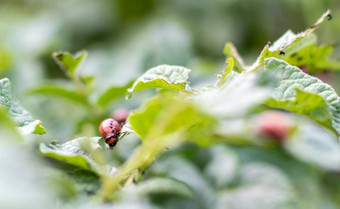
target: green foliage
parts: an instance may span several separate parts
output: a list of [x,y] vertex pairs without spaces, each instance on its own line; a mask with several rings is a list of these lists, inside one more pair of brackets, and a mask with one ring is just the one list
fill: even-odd
[[132,196],[140,197],[141,196],[148,196],[154,194],[176,195],[185,197],[187,198],[192,197],[192,192],[189,186],[184,183],[174,179],[166,178],[162,178],[157,177],[149,179],[148,179],[138,184],[132,189],[125,193],[123,194],[129,198]]
[[66,88],[66,87],[61,85],[57,85],[52,83],[52,84],[41,85],[41,86],[35,88],[30,90],[29,93],[30,94],[35,94],[40,95],[38,94],[45,95],[49,95],[66,99],[69,101],[75,102],[75,103],[86,107],[88,104],[86,97],[85,97],[82,95],[71,89]]
[[[19,103],[14,95],[12,85],[9,79],[5,78],[0,80],[0,108],[6,112],[7,112],[8,116],[14,121],[19,128],[20,133],[24,135],[30,134],[31,133],[40,134],[44,134],[47,132],[46,131],[39,120],[34,120],[27,110],[24,109]],[[7,120],[9,119],[4,119]]]
[[129,95],[130,95],[134,92],[140,91],[152,88],[162,88],[174,90],[179,91],[184,91],[185,87],[188,82],[188,75],[190,70],[186,68],[178,66],[160,65],[145,72],[142,76],[137,79],[133,85],[128,91]]
[[53,56],[60,68],[64,70],[67,75],[72,79],[76,79],[78,75],[79,67],[81,63],[85,58],[87,54],[86,50],[82,52],[77,54],[78,55],[73,56],[67,52],[64,52],[54,53]]
[[234,62],[232,57],[229,57],[226,62],[227,65],[225,69],[221,74],[221,75],[218,76],[219,78],[218,84],[216,84],[220,87],[227,81],[228,77],[232,71],[234,67]]
[[[337,61],[328,60],[331,47],[317,47],[314,31],[331,14],[328,10],[312,27],[297,35],[289,31],[271,45],[267,44],[253,65],[247,67],[232,43],[225,44],[224,53],[228,57],[224,71],[218,77],[217,83],[203,86],[196,85],[189,86],[189,68],[172,65],[160,65],[148,70],[134,81],[119,86],[111,85],[100,91],[95,86],[97,75],[85,75],[80,72],[80,65],[88,54],[84,51],[73,56],[69,53],[56,53],[52,56],[70,80],[65,86],[55,82],[35,87],[29,91],[31,95],[46,95],[66,99],[76,107],[82,106],[83,117],[76,120],[82,130],[98,130],[99,123],[112,112],[113,102],[137,92],[155,88],[159,90],[153,98],[139,99],[140,94],[123,105],[133,108],[117,137],[118,144],[114,147],[107,145],[104,138],[79,132],[80,137],[61,143],[55,140],[48,145],[44,141],[37,147],[34,142],[24,147],[5,144],[5,148],[0,147],[0,159],[9,157],[17,159],[21,168],[21,160],[34,168],[47,167],[42,172],[49,180],[50,188],[60,207],[94,208],[127,206],[134,209],[133,201],[140,206],[166,208],[229,208],[233,209],[250,208],[259,209],[288,208],[338,208],[340,184],[338,173],[340,169],[340,145],[338,140],[340,129],[340,99],[333,88],[319,79],[307,74],[297,67],[304,66],[311,72],[319,72],[326,68],[338,70]],[[15,99],[10,81],[6,78],[0,80],[0,138],[19,138],[30,133],[44,134],[45,130],[39,120],[35,120]],[[11,145],[28,153],[38,150],[43,162],[37,160],[38,167],[15,151],[11,153]],[[7,170],[14,167],[0,164],[6,178],[11,177],[8,173],[17,174],[19,169]],[[25,179],[16,177],[21,186],[27,178],[29,189],[34,179],[22,172]],[[43,197],[40,186],[36,196],[39,200]],[[38,170],[31,168],[32,175],[36,175]],[[9,208],[5,203],[0,202],[0,207]],[[8,196],[17,193],[9,190]],[[1,187],[0,194],[7,194]],[[23,186],[25,193],[30,190]]]
[[235,47],[232,43],[227,43],[224,48],[223,52],[225,56],[233,58],[234,61],[235,59],[235,63],[234,70],[237,72],[241,72],[245,70],[245,65],[243,60],[238,53]]
[[272,108],[278,108],[288,110],[292,112],[306,116],[310,118],[318,123],[323,126],[332,130],[332,114],[327,104],[324,99],[320,96],[316,94],[305,92],[297,88],[296,89],[296,95],[293,99],[281,100],[277,100],[273,98],[270,99],[265,102],[266,105]]
[[[332,113],[332,126],[339,134],[340,128],[340,99],[337,95],[334,89],[329,85],[316,78],[306,74],[302,72],[299,68],[292,66],[285,62],[281,60],[274,58],[269,58],[265,60],[266,64],[266,69],[270,71],[274,71],[280,78],[280,82],[276,89],[273,93],[273,98],[280,100],[294,99],[296,97],[296,93],[295,88],[298,88],[305,92],[312,93],[310,96],[313,96],[314,93],[322,97],[327,104],[329,108]],[[318,117],[317,121],[321,120]]]
[[[340,170],[340,164],[339,166],[340,158],[340,145],[338,141],[337,137],[328,132],[312,123],[303,120],[298,129],[295,133],[290,140],[285,141],[285,148],[295,157],[309,163],[319,166],[325,170],[338,171]],[[319,146],[322,145],[322,148]]]
[[97,144],[99,139],[98,137],[89,138],[83,137],[81,138],[77,138],[62,144],[54,140],[48,147],[44,144],[40,144],[39,149],[42,154],[46,156],[66,162],[69,164],[79,167],[83,169],[88,170],[95,172],[100,172],[98,166],[90,157],[88,152],[82,148],[82,143],[89,143],[92,149],[101,149]]
[[134,82],[135,81],[133,81],[128,83],[124,86],[120,87],[112,87],[108,89],[103,93],[100,95],[97,101],[97,105],[105,107],[107,106],[113,101],[119,98],[121,98],[125,96],[128,89]]

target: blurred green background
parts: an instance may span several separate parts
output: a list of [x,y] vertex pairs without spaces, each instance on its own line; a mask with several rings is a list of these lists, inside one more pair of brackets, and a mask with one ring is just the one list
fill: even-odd
[[[87,50],[89,54],[81,70],[82,75],[96,76],[93,98],[111,86],[121,86],[136,78],[149,68],[160,64],[181,65],[192,69],[191,82],[194,87],[214,82],[216,74],[223,70],[225,58],[222,52],[224,45],[227,41],[234,43],[247,64],[252,63],[268,41],[273,42],[289,29],[299,33],[312,25],[328,8],[332,10],[333,20],[322,25],[316,32],[319,38],[319,43],[338,43],[340,35],[340,1],[332,0],[317,1],[297,0],[278,0],[274,1],[256,0],[179,0],[168,1],[164,0],[69,0],[65,1],[39,0],[2,0],[0,10],[0,77],[8,77],[13,82],[15,93],[25,108],[42,121],[47,130],[46,139],[68,140],[76,136],[99,135],[95,127],[87,128],[86,124],[81,127],[76,127],[86,114],[81,108],[66,101],[50,97],[28,96],[26,91],[51,80],[68,83],[65,76],[51,57],[52,52],[67,51],[75,53],[81,50]],[[133,109],[146,99],[145,94],[142,93],[131,101],[125,101],[123,97],[104,111],[108,118],[114,109],[122,107]],[[333,57],[340,57],[340,51],[337,46]]]

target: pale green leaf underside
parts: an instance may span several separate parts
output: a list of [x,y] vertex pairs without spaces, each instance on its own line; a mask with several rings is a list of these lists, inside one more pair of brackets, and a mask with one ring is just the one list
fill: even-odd
[[24,135],[32,133],[42,134],[46,133],[46,131],[42,126],[41,122],[37,120],[35,121],[28,111],[25,110],[19,103],[14,95],[12,85],[9,79],[5,78],[0,80],[0,107],[6,111],[10,117],[16,124],[19,128],[20,127],[19,131]]
[[188,82],[188,75],[190,70],[184,67],[178,66],[162,65],[152,68],[146,72],[134,82],[133,86],[128,90],[129,95],[134,92],[140,91],[152,88],[162,88],[175,90],[180,91],[185,89],[185,86]]
[[239,186],[232,189],[225,190],[218,195],[218,208],[239,209],[248,208],[261,209],[284,208],[295,208],[293,202],[293,198],[295,198],[293,191],[293,187],[288,177],[284,172],[277,168],[268,164],[260,162],[254,162],[243,165],[239,172]]
[[327,104],[332,113],[332,126],[339,134],[340,130],[340,99],[335,91],[331,86],[312,76],[308,75],[303,72],[298,68],[290,65],[286,62],[275,58],[269,58],[265,60],[266,69],[275,72],[279,78],[280,82],[273,93],[273,98],[280,100],[294,100],[296,96],[296,88],[308,93],[316,94],[322,97]]
[[291,99],[283,100],[277,100],[273,98],[270,99],[265,102],[266,105],[273,108],[280,108],[288,110],[292,112],[306,116],[327,128],[333,131],[332,124],[332,113],[324,99],[320,96],[316,94],[302,91],[296,88],[296,94],[295,98]]
[[318,126],[309,121],[300,121],[302,122],[299,126],[298,130],[291,139],[284,142],[284,147],[295,157],[305,162],[316,165],[326,170],[335,171],[340,172],[340,145],[337,138],[329,132]]

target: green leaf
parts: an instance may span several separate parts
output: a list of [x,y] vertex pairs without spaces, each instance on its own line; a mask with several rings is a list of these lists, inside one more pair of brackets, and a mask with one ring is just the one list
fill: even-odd
[[[295,202],[292,204],[293,208],[319,208],[322,191],[319,186],[320,180],[320,171],[314,167],[293,158],[289,157],[284,149],[270,149],[258,147],[250,146],[245,147],[232,147],[239,155],[241,162],[244,162],[249,165],[248,163],[257,163],[261,162],[271,166],[273,169],[278,170],[286,176],[294,187],[291,195],[291,199]],[[273,173],[271,171],[264,168],[260,170],[262,170],[265,174],[262,174],[264,178],[254,176],[255,181],[258,177],[260,180],[258,181],[266,181],[268,178],[268,183],[271,181],[273,186],[282,184],[277,183],[279,178],[274,179],[266,176],[267,172],[268,173]],[[258,194],[260,197],[261,195],[259,192]],[[258,171],[254,173],[260,173]],[[279,188],[277,189],[284,190]],[[271,174],[268,176],[272,176]]]
[[239,160],[236,154],[232,150],[227,147],[223,145],[219,145],[221,146],[215,146],[210,149],[210,152],[212,156],[212,158],[211,162],[207,165],[205,169],[205,174],[206,172],[207,176],[211,178],[215,186],[219,188],[224,187],[229,184],[233,182],[235,180],[239,166]]
[[249,109],[256,105],[260,104],[270,96],[270,87],[265,87],[260,85],[262,81],[260,76],[256,72],[251,74],[234,74],[233,78],[228,80],[221,88],[216,88],[205,91],[198,95],[194,98],[197,105],[202,108],[206,112],[219,118],[233,117],[242,115],[246,113]]
[[130,96],[134,92],[136,92],[152,88],[162,88],[174,90],[179,91],[183,91],[188,82],[188,75],[190,70],[184,67],[178,66],[162,65],[158,66],[150,69],[146,72],[134,82],[133,86],[127,91]]
[[227,80],[229,76],[229,75],[232,71],[234,66],[234,62],[232,57],[231,57],[227,59],[226,63],[227,65],[224,71],[220,76],[219,74],[219,78],[220,78],[217,84],[217,86],[221,87]]
[[[328,18],[330,14],[330,10],[323,14],[315,24],[311,27],[303,32],[296,34],[289,30],[276,41],[272,44],[269,42],[264,48],[255,62],[251,66],[246,66],[243,61],[240,57],[235,47],[231,43],[227,43],[224,50],[224,54],[229,57],[233,58],[235,62],[235,66],[234,68],[236,72],[249,71],[247,72],[255,71],[263,66],[265,58],[274,57],[279,58],[285,60],[289,62],[292,61],[291,65],[292,64],[298,66],[306,66],[311,69],[311,72],[325,70],[325,68],[335,69],[339,69],[337,61],[330,60],[327,56],[331,51],[331,47],[316,47],[317,38],[313,33],[316,28]],[[319,62],[315,60],[321,60]]]
[[205,135],[213,130],[212,126],[216,121],[211,117],[196,108],[192,102],[193,101],[186,100],[180,95],[171,93],[167,94],[166,93],[152,99],[141,109],[133,112],[129,114],[128,122],[133,130],[144,142],[138,147],[130,158],[122,165],[117,172],[102,189],[99,193],[100,197],[105,199],[109,197],[111,193],[130,178],[134,178],[134,174],[146,168],[167,148],[169,149],[184,142],[184,140],[191,140],[200,143],[204,142]]
[[85,51],[81,51],[83,52],[78,53],[75,55],[74,56],[67,52],[61,52],[55,53],[54,52],[53,57],[58,65],[59,65],[61,69],[65,71],[65,72],[69,77],[73,79],[75,78],[80,65],[83,60],[87,55],[87,52]]
[[287,176],[279,169],[266,163],[258,162],[244,164],[240,171],[239,180],[240,182],[237,188],[230,189],[219,194],[217,208],[226,208],[235,209],[248,208],[261,209],[284,208],[295,208],[292,204],[294,200],[293,192],[293,188]]
[[9,117],[13,120],[20,129],[19,131],[24,135],[32,133],[42,134],[46,133],[46,131],[42,126],[41,122],[37,120],[34,121],[33,117],[21,106],[14,95],[12,85],[9,79],[5,78],[0,80],[0,106],[4,111],[8,113]]
[[45,144],[41,143],[39,148],[40,152],[44,155],[67,163],[72,165],[77,166],[83,169],[92,171],[96,173],[100,173],[101,171],[100,167],[82,147],[82,143],[88,143],[94,151],[96,149],[102,149],[98,144],[99,137],[80,137],[67,142],[63,144],[53,142],[47,146]]
[[284,100],[277,100],[273,98],[270,99],[265,102],[266,105],[273,108],[279,108],[291,111],[292,112],[306,116],[315,121],[321,125],[333,131],[336,131],[332,127],[332,113],[328,105],[322,97],[317,94],[313,93],[304,92],[297,88],[295,88],[296,93],[295,97],[290,99]]
[[226,43],[226,44],[223,51],[224,55],[228,57],[226,58],[233,58],[234,64],[234,70],[237,72],[241,72],[245,70],[246,69],[246,65],[245,65],[243,60],[238,53],[235,47],[232,43]]
[[66,100],[80,104],[84,106],[88,106],[88,102],[86,98],[82,95],[71,89],[69,89],[64,86],[59,85],[55,84],[45,84],[47,85],[42,85],[37,87],[30,90],[29,91],[28,93],[31,94],[40,95],[38,94],[45,95],[51,95],[66,99]]
[[300,125],[298,129],[295,133],[289,140],[285,140],[284,145],[285,149],[298,159],[311,164],[316,165],[320,167],[325,170],[332,171],[340,172],[340,145],[337,137],[320,127],[310,121],[302,120]]
[[[29,148],[29,145],[19,146],[14,146],[10,144],[1,144],[0,147],[0,188],[1,197],[0,204],[0,208],[7,208],[18,209],[22,208],[31,209],[41,209],[45,208],[56,209],[55,203],[53,203],[56,199],[51,190],[46,188],[48,166],[45,164],[41,163],[41,161],[34,151],[33,147]],[[19,202],[18,200],[18,196],[22,196]],[[3,142],[3,138],[1,138],[1,142]]]
[[[271,70],[269,71],[275,72],[281,81],[279,83],[272,95],[274,99],[279,100],[295,100],[296,96],[296,88],[308,93],[312,94],[316,94],[322,97],[327,104],[332,113],[332,126],[339,134],[340,130],[340,99],[333,88],[329,85],[314,77],[306,74],[296,67],[290,65],[284,61],[274,58],[269,58],[265,60],[266,70]],[[321,120],[324,125],[325,118],[321,116]],[[318,122],[320,122],[320,118],[318,118]]]
[[128,88],[135,82],[133,81],[131,81],[124,86],[118,87],[112,87],[108,89],[103,93],[100,95],[97,101],[97,104],[100,106],[105,107],[115,100],[119,98],[121,98],[125,96]]
[[[204,176],[201,169],[196,166],[204,162],[192,162],[198,158],[190,158],[194,156],[188,157],[192,160],[189,160],[185,153],[186,151],[178,153],[179,152],[173,151],[177,154],[172,154],[168,153],[166,157],[160,158],[152,165],[149,172],[158,175],[166,176],[172,178],[176,179],[186,184],[193,190],[194,196],[189,199],[186,199],[186,202],[191,203],[192,208],[215,208],[216,198],[216,193],[217,193],[209,183],[208,179]],[[199,152],[199,147],[196,147],[197,154],[200,153],[206,156],[204,153],[208,149],[200,150],[204,152]],[[177,206],[173,204],[174,206],[169,208],[185,208],[185,206]]]
[[15,122],[10,118],[9,117],[7,111],[6,111],[1,108],[0,109],[0,138],[3,139],[7,139],[12,140],[10,139],[15,139],[18,141],[23,141],[23,138],[21,134],[17,128]]
[[303,32],[296,34],[289,30],[269,47],[268,50],[269,51],[276,55],[290,55],[299,51],[307,46],[315,43],[316,41],[316,36],[312,34],[317,27],[327,19],[330,14],[330,10],[327,10],[317,21],[314,25]]
[[316,44],[312,44],[302,49],[297,52],[290,55],[285,55],[285,56],[280,59],[282,59],[286,61],[292,65],[302,67],[306,67],[307,71],[309,74],[313,74],[321,71],[330,70],[340,70],[340,61],[330,59],[329,56],[332,53],[333,49],[333,45],[323,46],[321,46],[317,47]]
[[265,59],[271,57],[275,57],[286,61],[290,64],[296,66],[303,66],[307,67],[309,73],[313,73],[326,70],[326,69],[339,70],[340,68],[339,66],[340,62],[333,60],[329,59],[328,56],[332,51],[333,46],[316,46],[317,38],[315,34],[313,34],[314,30],[323,22],[327,19],[330,14],[329,10],[323,14],[319,20],[311,27],[305,31],[298,34],[296,34],[289,30],[276,41],[271,45],[270,44],[266,45],[256,62],[252,66],[258,66],[262,65]]
[[46,133],[46,131],[44,127],[43,128],[42,123],[40,120],[36,120],[32,122],[25,126],[21,127],[19,127],[20,132],[25,135],[27,134],[34,133],[34,134],[38,134],[42,135]]
[[86,85],[92,86],[94,82],[96,79],[96,77],[94,76],[80,76],[81,81]]
[[[189,100],[185,101],[184,98],[179,98],[167,95],[163,95],[154,98],[149,101],[144,107],[138,110],[131,112],[128,119],[128,122],[137,135],[143,140],[152,134],[163,135],[174,133],[181,130],[187,130],[191,127],[197,128],[204,124],[205,125],[209,126],[209,124],[214,123],[214,119],[196,108],[193,103]],[[201,129],[199,134],[203,135],[204,131],[205,130]],[[194,130],[192,128],[192,134],[194,134]]]
[[12,56],[11,51],[5,48],[4,49],[1,45],[0,50],[0,74],[5,72],[11,68],[14,63],[13,60],[13,54]]
[[131,198],[131,196],[137,196],[137,197],[150,195],[153,194],[160,194],[176,195],[184,197],[192,197],[192,191],[190,187],[186,184],[183,182],[174,179],[168,178],[155,177],[141,182],[132,188],[128,189],[127,191],[123,193],[123,195],[129,197],[127,198]]

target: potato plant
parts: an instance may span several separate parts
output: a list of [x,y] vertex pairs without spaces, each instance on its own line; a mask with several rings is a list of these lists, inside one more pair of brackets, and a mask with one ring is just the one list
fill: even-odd
[[[255,62],[249,66],[245,65],[233,44],[227,43],[223,51],[227,58],[225,68],[216,78],[216,82],[199,88],[190,87],[190,68],[166,64],[153,67],[125,86],[113,86],[100,93],[93,91],[94,77],[83,76],[80,70],[82,64],[86,65],[86,51],[73,55],[66,52],[57,52],[52,56],[68,78],[68,85],[52,82],[29,90],[30,97],[51,95],[57,99],[63,99],[82,109],[87,116],[78,120],[79,130],[88,128],[96,130],[94,136],[83,136],[63,142],[52,139],[48,142],[39,142],[39,135],[46,133],[43,123],[24,109],[14,95],[15,88],[7,78],[0,79],[0,134],[1,138],[0,155],[0,208],[218,208],[240,209],[309,208],[340,208],[340,146],[339,142],[340,124],[340,99],[333,87],[312,75],[325,69],[334,70],[340,69],[340,62],[329,57],[333,45],[319,45],[314,31],[332,17],[328,10],[316,23],[303,32],[296,34],[289,30],[276,41],[265,46]],[[142,91],[154,91],[145,103],[129,112],[117,138],[117,145],[109,147],[98,131],[101,121],[109,117],[109,103],[122,98],[133,100]]]

